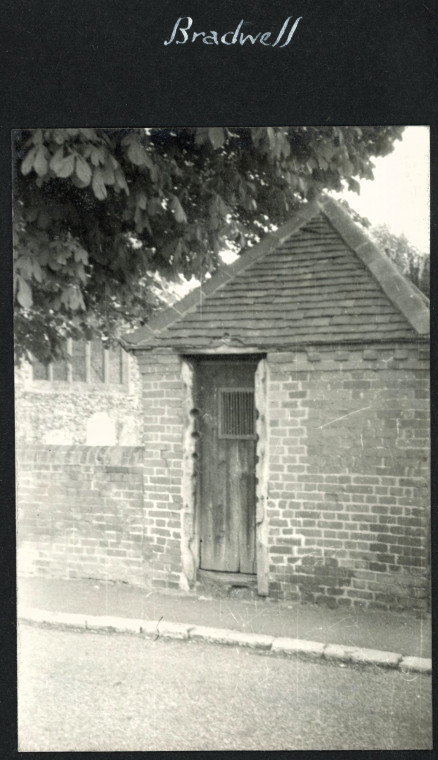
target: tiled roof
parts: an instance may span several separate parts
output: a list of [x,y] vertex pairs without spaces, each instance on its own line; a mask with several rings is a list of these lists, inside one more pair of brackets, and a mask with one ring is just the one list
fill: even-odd
[[148,324],[125,338],[124,343],[127,348],[135,349],[163,346],[188,351],[228,348],[262,350],[304,345],[381,340],[408,340],[427,335],[429,330],[428,301],[368,239],[339,204],[327,197],[302,207],[292,219],[258,245],[241,254],[237,261],[221,270],[204,285],[153,319]]

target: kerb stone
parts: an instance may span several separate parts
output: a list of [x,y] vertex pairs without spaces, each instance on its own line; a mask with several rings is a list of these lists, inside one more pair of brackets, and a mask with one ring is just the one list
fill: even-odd
[[412,656],[403,657],[399,665],[399,669],[404,672],[413,672],[426,673],[430,674],[432,671],[432,660],[429,658],[424,658]]
[[168,638],[189,639],[189,632],[192,626],[188,624],[167,622],[163,621],[155,624],[155,635],[159,637]]
[[238,633],[225,629],[203,626],[196,626],[191,629],[189,633],[189,638],[195,640],[202,640],[213,643],[228,644],[232,644],[236,642],[232,640],[232,634]]
[[393,668],[397,668],[402,658],[402,654],[386,651],[361,648],[355,650],[351,656],[351,663],[363,665],[375,665],[380,667]]
[[270,649],[275,638],[269,635],[223,629],[204,626],[198,626],[190,629],[189,638],[196,640],[201,640],[212,643],[243,646],[266,651]]
[[323,656],[325,646],[323,643],[311,641],[288,638],[276,638],[272,645],[272,652],[273,652],[290,656],[296,656],[314,658],[319,658]]
[[356,647],[333,644],[328,644],[324,650],[324,658],[328,660],[333,660],[343,662],[351,662],[352,656],[354,653],[358,651]]
[[230,631],[230,643],[234,643],[240,646],[247,646],[255,649],[268,650],[270,649],[274,641],[274,637],[268,635],[252,633]]
[[38,609],[39,608],[24,608],[22,607],[18,609],[18,618],[25,621],[55,626],[61,626],[65,625],[71,627],[85,628],[85,617],[83,614],[75,613],[67,613],[55,611]]

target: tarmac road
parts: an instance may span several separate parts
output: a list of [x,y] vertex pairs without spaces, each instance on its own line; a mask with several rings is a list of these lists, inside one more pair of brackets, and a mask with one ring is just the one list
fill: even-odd
[[370,668],[358,669],[336,665],[283,659],[256,653],[249,650],[187,641],[141,639],[133,636],[43,629],[21,624],[19,638],[19,751],[156,751],[163,750],[428,749],[432,746],[431,706],[431,680],[429,676]]

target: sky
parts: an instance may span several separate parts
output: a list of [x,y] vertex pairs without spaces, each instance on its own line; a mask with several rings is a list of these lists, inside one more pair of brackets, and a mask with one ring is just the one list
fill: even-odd
[[404,233],[408,240],[422,252],[429,253],[430,215],[430,165],[429,128],[425,126],[405,127],[402,139],[395,142],[395,147],[392,153],[384,157],[373,159],[375,166],[373,181],[360,180],[361,191],[359,196],[355,193],[346,191],[340,196],[347,200],[351,207],[363,216],[367,217],[373,225],[386,224],[392,233],[399,235]]
[[[389,155],[373,159],[374,167],[374,180],[360,180],[360,194],[347,191],[333,196],[346,199],[351,207],[361,215],[369,219],[372,225],[376,226],[385,224],[394,235],[404,235],[421,253],[430,254],[430,143],[429,126],[411,126],[404,129],[401,140],[395,141],[393,151]],[[236,253],[224,251],[221,255],[225,263],[230,263],[236,259]]]

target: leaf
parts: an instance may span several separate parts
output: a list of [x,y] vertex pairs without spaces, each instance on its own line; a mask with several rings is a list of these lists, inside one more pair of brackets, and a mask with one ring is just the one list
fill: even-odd
[[50,160],[49,164],[49,168],[56,174],[58,174],[58,172],[63,163],[64,159],[63,149],[61,146],[54,154]]
[[298,186],[300,191],[304,194],[307,192],[308,186],[307,180],[303,177],[298,177]]
[[217,207],[218,213],[224,217],[224,218],[230,213],[230,209],[220,196],[218,196],[217,199]]
[[354,170],[354,166],[351,161],[347,158],[343,163],[342,167],[344,172],[347,176],[352,174]]
[[96,135],[94,130],[89,128],[82,128],[78,130],[79,134],[87,141],[95,139]]
[[129,160],[138,167],[151,165],[150,159],[147,155],[146,151],[144,147],[140,142],[138,138],[137,138],[130,141],[127,153]]
[[51,167],[55,173],[59,178],[66,178],[70,176],[73,172],[74,168],[74,156],[75,155],[71,154],[61,160],[57,160]]
[[258,146],[264,141],[265,137],[265,128],[259,127],[258,128],[254,128],[252,138],[253,142],[255,146]]
[[153,234],[152,230],[148,217],[144,215],[143,218],[143,225],[147,230],[151,236],[152,238]]
[[88,262],[88,255],[86,251],[82,248],[76,248],[74,254],[74,258],[76,262],[82,262],[85,264],[89,263]]
[[55,129],[54,132],[53,138],[56,144],[62,145],[64,144],[65,140],[64,130],[59,129]]
[[72,181],[75,187],[82,189],[83,189],[88,186],[89,183],[84,182],[81,180],[75,175],[72,177]]
[[86,186],[88,186],[91,180],[92,172],[90,167],[83,157],[78,155],[76,159],[76,174],[80,181]]
[[94,171],[92,183],[92,188],[95,195],[99,200],[104,200],[107,196],[107,192],[105,184],[103,180],[102,174],[101,170],[98,168]]
[[17,299],[20,305],[25,309],[29,309],[32,305],[33,301],[32,296],[32,291],[30,286],[22,277],[18,276],[18,286]]
[[36,259],[32,259],[32,269],[33,275],[35,279],[40,284],[43,280],[43,272],[39,263]]
[[35,145],[41,145],[43,141],[43,134],[41,129],[36,129],[32,137],[32,139]]
[[69,297],[67,303],[71,310],[75,311],[79,309],[84,308],[84,304],[81,292],[79,290],[77,287],[72,286],[69,291]]
[[134,216],[134,220],[137,233],[141,233],[143,229],[142,218],[143,220],[143,215],[141,210],[139,206],[137,206],[135,210]]
[[275,133],[273,128],[272,127],[268,127],[266,131],[269,142],[271,149],[275,147]]
[[175,218],[178,223],[183,223],[187,222],[187,217],[181,204],[179,200],[176,196],[173,196],[170,205],[171,210],[174,212]]
[[27,154],[22,162],[21,167],[21,174],[25,175],[29,174],[33,167],[34,160],[37,149],[34,146]]
[[49,164],[45,155],[45,149],[41,146],[37,151],[33,165],[34,170],[35,170],[39,177],[43,177],[47,173]]
[[152,165],[149,167],[150,173],[151,178],[153,183],[157,183],[157,182],[159,178],[159,170],[155,163],[154,165],[152,162]]
[[335,147],[332,141],[327,143],[324,143],[319,146],[319,152],[322,157],[329,163],[337,149]]
[[110,163],[107,162],[101,169],[103,182],[107,185],[114,185],[115,181],[115,176],[113,168]]
[[118,188],[123,190],[125,191],[127,196],[129,196],[129,188],[126,181],[125,177],[121,169],[117,168],[114,175],[115,176],[116,190],[118,186]]
[[104,151],[102,147],[93,147],[91,151],[91,163],[96,167],[105,162],[105,155]]
[[208,137],[212,145],[215,150],[223,146],[225,139],[225,132],[223,128],[219,127],[213,128],[208,128]]
[[206,143],[208,139],[208,134],[209,130],[205,128],[199,128],[196,130],[195,139],[195,144],[198,145],[202,145]]
[[356,194],[360,194],[360,185],[358,181],[353,178],[348,178],[348,186],[349,190],[358,193]]
[[137,207],[143,210],[146,210],[148,203],[146,194],[143,192],[141,192],[137,194],[137,199],[136,201]]

